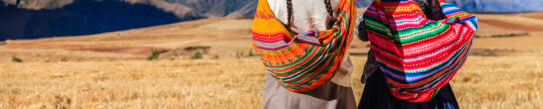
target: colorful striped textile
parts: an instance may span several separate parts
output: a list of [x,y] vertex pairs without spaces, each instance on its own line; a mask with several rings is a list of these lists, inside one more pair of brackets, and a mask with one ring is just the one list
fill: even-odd
[[342,0],[339,7],[337,21],[331,29],[322,31],[309,31],[297,34],[290,33],[284,25],[275,17],[268,4],[267,0],[259,0],[252,28],[253,36],[253,46],[260,56],[261,60],[269,72],[279,84],[286,87],[289,91],[298,92],[305,92],[316,88],[322,85],[334,76],[335,72],[339,69],[351,40],[351,36],[354,26],[355,17],[356,12],[354,4],[354,0]]
[[443,0],[439,0],[440,4],[445,15],[446,19],[438,21],[427,19],[424,13],[418,5],[415,0],[375,0],[365,13],[364,18],[366,22],[367,32],[378,64],[387,79],[388,86],[392,94],[398,98],[410,102],[425,102],[431,99],[439,90],[442,87],[448,83],[463,64],[466,59],[472,43],[472,37],[476,32],[478,26],[476,17],[459,9]]

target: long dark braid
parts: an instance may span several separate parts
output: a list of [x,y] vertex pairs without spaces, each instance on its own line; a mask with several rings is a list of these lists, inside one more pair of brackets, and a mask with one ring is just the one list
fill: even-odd
[[287,20],[288,18],[287,27],[286,25],[287,29],[291,27],[290,26],[292,23],[292,17],[293,19],[292,12],[292,0],[287,0],[287,11],[288,15]]
[[326,6],[327,12],[328,12],[330,17],[332,18],[330,22],[329,21],[328,26],[327,28],[331,28],[336,21],[335,17],[334,19],[334,14],[333,10],[331,6],[330,0],[324,0]]
[[334,17],[333,12],[331,5],[330,0],[324,0],[327,10],[330,16],[330,17]]
[[439,0],[427,0],[427,3],[431,5],[428,5],[431,7],[431,11],[433,15],[432,16],[433,20],[439,20],[447,18],[445,16],[445,15],[442,10],[440,5]]
[[[330,0],[324,0],[327,10],[327,11],[332,19],[332,22],[331,20],[328,26],[328,28],[332,28],[330,27],[332,26],[334,22],[335,24],[336,19],[334,19],[334,16],[333,9],[332,9]],[[288,14],[287,19],[288,21],[286,27],[289,28],[292,23],[293,16],[292,15],[292,0],[287,0],[287,12]]]

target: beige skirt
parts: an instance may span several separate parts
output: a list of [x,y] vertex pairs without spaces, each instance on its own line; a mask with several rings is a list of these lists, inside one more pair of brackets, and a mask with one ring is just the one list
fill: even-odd
[[355,109],[356,105],[354,99],[354,95],[351,87],[346,87],[335,84],[331,82],[327,82],[324,86],[318,88],[312,91],[301,93],[292,92],[280,85],[274,80],[270,74],[267,74],[265,85],[263,91],[263,109]]

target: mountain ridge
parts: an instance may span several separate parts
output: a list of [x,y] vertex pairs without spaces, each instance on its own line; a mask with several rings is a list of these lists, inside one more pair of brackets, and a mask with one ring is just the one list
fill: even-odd
[[[89,34],[130,29],[176,22],[206,18],[223,17],[242,17],[253,16],[258,0],[0,0],[0,25],[0,40],[13,39],[20,39],[77,35]],[[520,0],[446,0],[452,3],[463,9],[471,12],[486,13],[503,13],[526,12],[538,11],[543,10],[543,1],[531,0],[525,0],[528,2],[520,2]],[[356,0],[357,7],[366,7],[372,3],[372,0]]]
[[[31,8],[19,8],[22,6],[12,5],[6,5],[0,6],[0,26],[0,40],[13,39],[22,39],[37,38],[57,36],[62,36],[83,35],[122,30],[145,27],[149,26],[166,24],[183,21],[206,18],[207,17],[197,14],[191,14],[191,12],[176,12],[184,14],[179,14],[149,5],[141,4],[131,4],[118,1],[114,1],[110,0],[106,1],[84,0],[77,0],[72,3],[66,5],[61,8],[35,10]],[[0,4],[4,4],[2,0]]]

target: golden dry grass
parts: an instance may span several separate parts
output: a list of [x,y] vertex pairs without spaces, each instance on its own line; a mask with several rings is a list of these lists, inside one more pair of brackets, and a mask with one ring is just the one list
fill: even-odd
[[[264,67],[257,58],[248,56],[251,48],[250,33],[251,19],[208,19],[146,28],[76,37],[49,38],[33,40],[14,40],[0,46],[0,109],[7,108],[259,108],[261,104],[261,94],[265,76]],[[536,32],[530,32],[530,36],[498,38],[486,38],[476,39],[473,47],[475,52],[451,83],[461,107],[469,109],[478,108],[518,108],[525,109],[543,107],[543,84],[543,46],[542,35]],[[166,49],[172,51],[181,50],[185,47],[194,45],[211,46],[209,52],[204,54],[204,59],[196,60],[189,59],[190,53],[178,56],[162,56],[156,61],[149,61],[145,60],[152,48]],[[360,98],[364,86],[359,81],[365,56],[354,56],[353,60],[356,67],[351,78],[356,100]],[[367,51],[366,43],[355,40],[351,48],[351,52],[363,52]],[[484,33],[493,34],[491,29],[508,30],[503,27],[487,25],[483,21],[481,29]],[[14,55],[24,61],[20,63],[10,61]],[[522,14],[517,16],[535,16]],[[239,52],[243,52],[244,56],[239,56]],[[487,16],[483,19],[492,19]],[[494,55],[486,55],[487,52]]]

